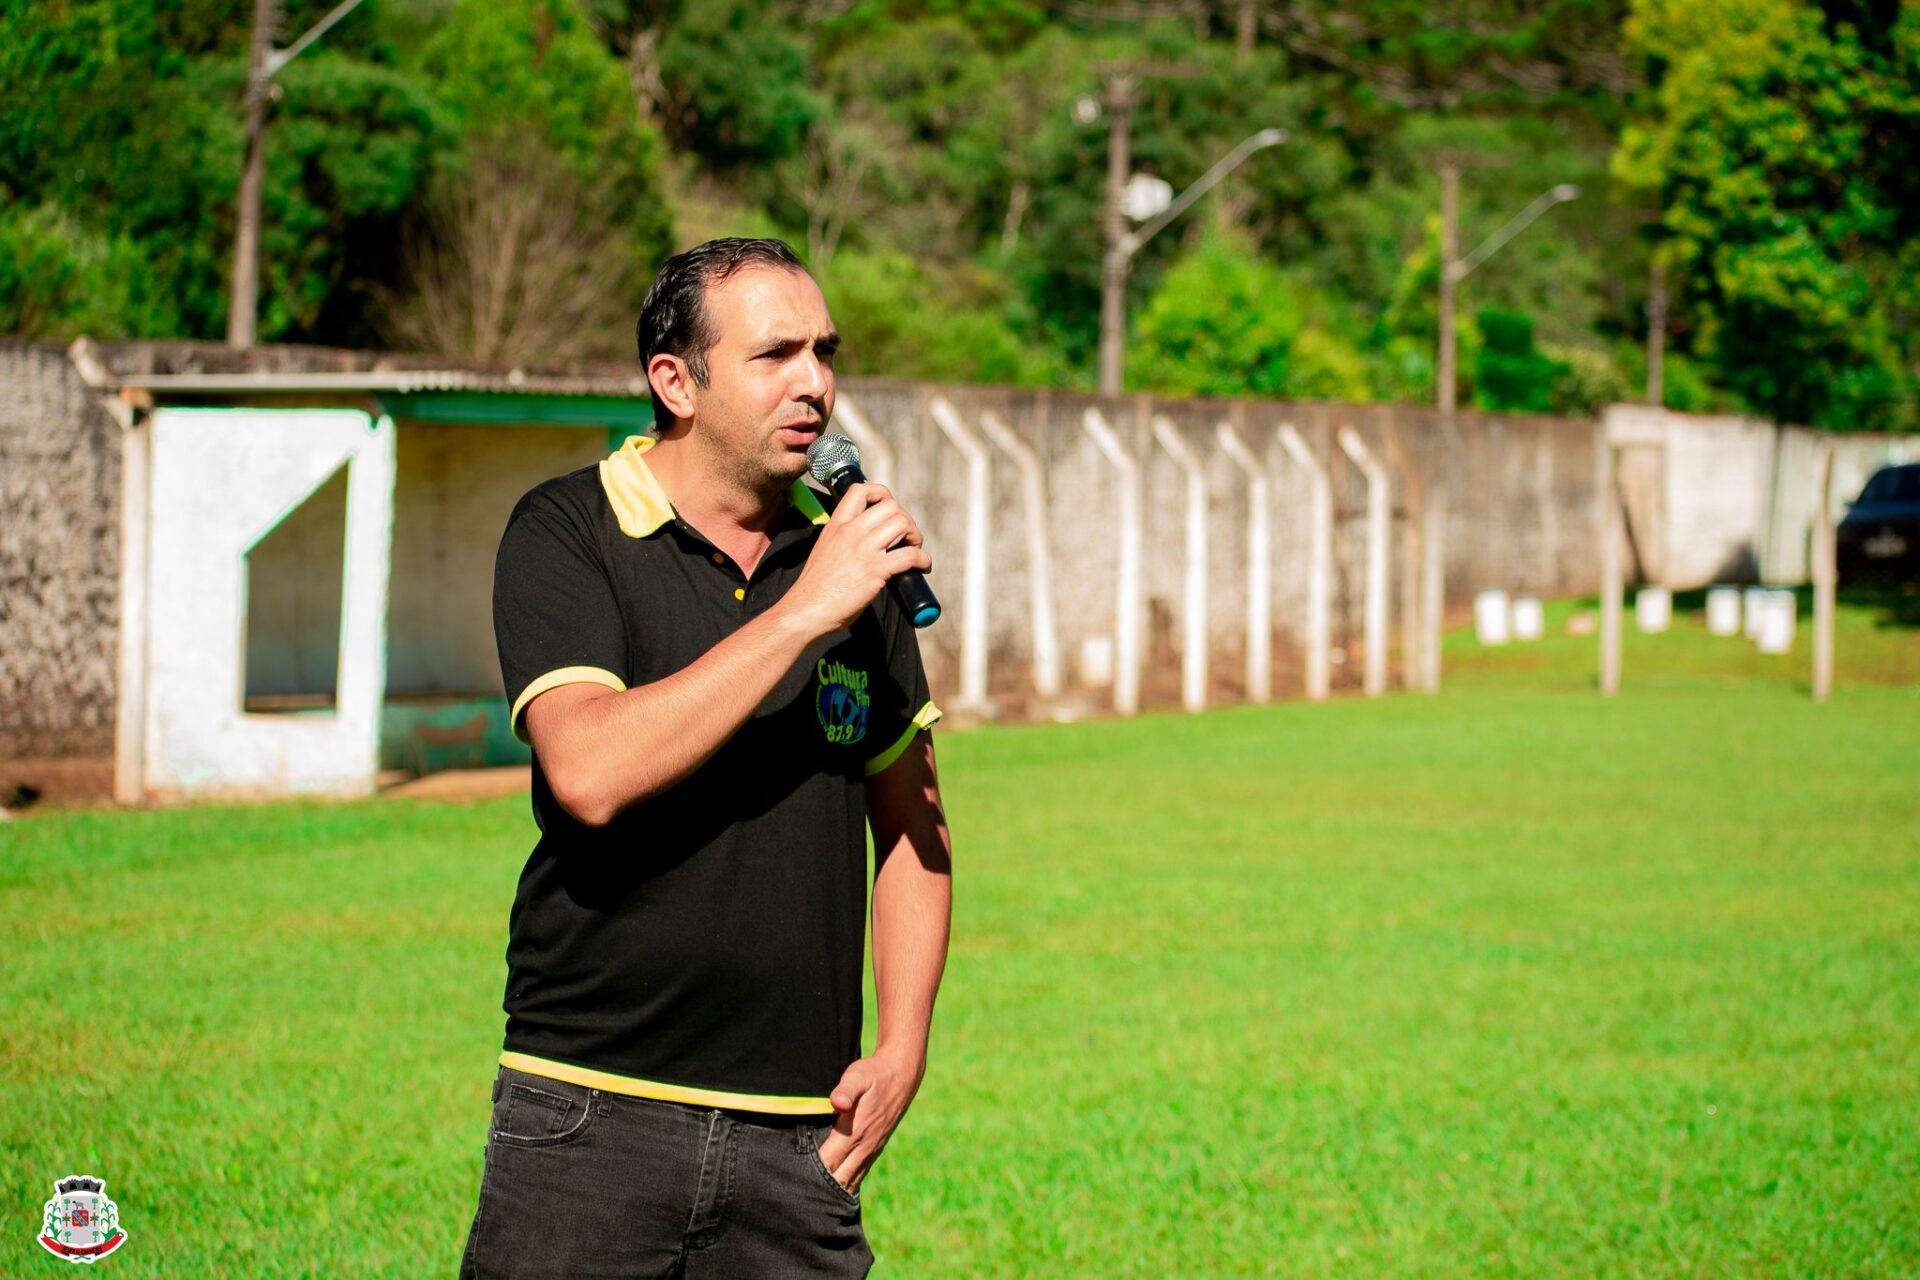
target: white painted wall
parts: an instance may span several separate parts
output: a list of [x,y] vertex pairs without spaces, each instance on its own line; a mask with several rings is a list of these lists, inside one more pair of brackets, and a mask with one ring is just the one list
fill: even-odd
[[[393,509],[395,430],[390,420],[346,410],[160,409],[154,414],[149,498],[150,546],[142,777],[146,793],[154,799],[297,793],[366,794],[375,784],[379,709],[384,687],[386,597]],[[325,482],[344,461],[349,464],[338,696],[334,712],[314,715],[248,714],[243,710],[244,552]]]
[[1808,541],[1816,502],[1815,469],[1821,446],[1831,442],[1836,452],[1830,503],[1837,518],[1878,466],[1920,456],[1920,438],[1833,434],[1733,417],[1695,416],[1635,406],[1612,406],[1604,414],[1605,429],[1616,442],[1641,442],[1664,456],[1664,470],[1658,495],[1662,529],[1656,562],[1660,584],[1682,591],[1724,581],[1796,584],[1808,581]]
[[389,694],[501,695],[501,678],[492,624],[491,601],[494,561],[506,522],[519,498],[540,482],[596,463],[609,452],[605,428],[465,426],[401,421],[397,438],[387,688]]

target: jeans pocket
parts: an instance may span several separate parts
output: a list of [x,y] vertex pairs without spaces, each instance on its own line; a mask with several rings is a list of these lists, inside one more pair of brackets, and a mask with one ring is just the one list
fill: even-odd
[[826,1182],[848,1207],[858,1211],[861,1203],[859,1194],[846,1188],[826,1166],[819,1153],[819,1143],[834,1130],[829,1125],[817,1128],[807,1127],[805,1144],[808,1161],[818,1176]]
[[502,1089],[494,1108],[491,1137],[499,1145],[522,1148],[550,1148],[577,1142],[589,1132],[602,1108],[599,1091],[541,1077],[522,1076],[518,1079],[502,1074]]

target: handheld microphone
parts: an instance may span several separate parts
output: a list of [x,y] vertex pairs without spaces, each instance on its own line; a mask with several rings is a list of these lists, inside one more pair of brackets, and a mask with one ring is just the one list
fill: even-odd
[[[838,500],[851,485],[867,482],[860,468],[858,447],[845,435],[829,434],[820,437],[806,450],[811,476]],[[917,628],[928,627],[942,615],[940,604],[920,571],[908,570],[890,577],[888,585],[896,600]]]

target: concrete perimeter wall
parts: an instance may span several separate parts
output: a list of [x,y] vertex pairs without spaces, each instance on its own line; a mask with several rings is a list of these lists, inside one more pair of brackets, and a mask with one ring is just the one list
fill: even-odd
[[[1596,477],[1602,422],[1462,412],[1451,424],[1428,408],[1173,400],[852,379],[843,384],[843,427],[864,420],[892,456],[891,471],[870,455],[871,472],[893,484],[928,533],[947,617],[922,637],[937,695],[953,695],[965,618],[967,455],[935,418],[936,400],[987,447],[989,693],[1016,714],[1031,693],[1030,563],[1018,465],[984,433],[989,412],[1038,454],[1045,473],[1054,606],[1067,689],[1103,706],[1100,683],[1080,680],[1084,658],[1114,637],[1120,476],[1084,426],[1088,410],[1098,410],[1141,466],[1144,532],[1145,706],[1177,703],[1184,592],[1187,479],[1151,426],[1163,415],[1204,468],[1210,701],[1244,697],[1249,483],[1219,441],[1223,422],[1239,433],[1268,477],[1274,695],[1300,693],[1310,490],[1307,477],[1278,443],[1277,429],[1291,423],[1331,474],[1335,510],[1332,603],[1335,687],[1359,683],[1366,485],[1334,439],[1351,427],[1388,468],[1394,488],[1389,634],[1399,643],[1405,480],[1445,505],[1445,586],[1449,613],[1462,616],[1473,592],[1491,586],[1552,596],[1597,589]],[[119,429],[59,346],[0,341],[0,758],[109,753],[115,716],[121,447]],[[1878,464],[1920,455],[1920,438],[1830,437],[1796,428],[1614,408],[1604,426],[1642,441],[1622,457],[1621,483],[1646,578],[1682,588],[1719,580],[1803,581],[1815,459],[1827,439],[1837,447],[1832,503],[1840,511]],[[390,692],[466,692],[495,680],[485,586],[499,519],[523,489],[598,454],[607,438],[591,429],[403,428],[391,601]],[[256,366],[289,372],[366,355],[262,348]],[[135,368],[134,347],[109,358]]]
[[[976,434],[984,414],[993,414],[1040,455],[1047,475],[1055,605],[1068,683],[1072,687],[1086,642],[1114,635],[1119,477],[1083,424],[1088,409],[1100,411],[1139,461],[1144,477],[1147,704],[1175,702],[1184,578],[1186,479],[1150,425],[1165,416],[1204,463],[1207,495],[1209,667],[1214,700],[1244,696],[1249,481],[1219,443],[1218,425],[1229,422],[1264,466],[1269,482],[1276,697],[1300,692],[1311,483],[1278,442],[1277,428],[1292,423],[1331,475],[1335,509],[1333,611],[1334,685],[1357,683],[1363,594],[1365,482],[1334,441],[1340,427],[1353,427],[1394,476],[1393,600],[1398,635],[1402,478],[1409,470],[1446,503],[1446,595],[1456,610],[1484,586],[1559,596],[1597,588],[1593,502],[1597,424],[1589,420],[1463,413],[1448,427],[1436,411],[1410,406],[1340,406],[1101,397],[1067,393],[849,380],[843,397],[888,445],[895,459],[890,482],[922,524],[937,559],[934,581],[949,615],[921,637],[937,693],[953,689],[964,619],[966,456],[940,427],[932,408],[942,398]],[[1027,536],[1019,501],[1019,470],[1008,453],[990,448],[990,688],[997,701],[1017,704],[1031,683]]]
[[0,341],[0,757],[106,755],[113,747],[117,651],[121,449],[119,427],[100,406],[59,345]]

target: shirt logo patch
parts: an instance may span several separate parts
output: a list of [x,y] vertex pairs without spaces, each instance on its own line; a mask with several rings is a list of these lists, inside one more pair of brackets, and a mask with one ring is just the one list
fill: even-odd
[[848,746],[858,743],[866,733],[870,702],[868,673],[850,669],[842,664],[822,658],[817,665],[819,685],[816,702],[816,712],[825,737],[830,744]]

